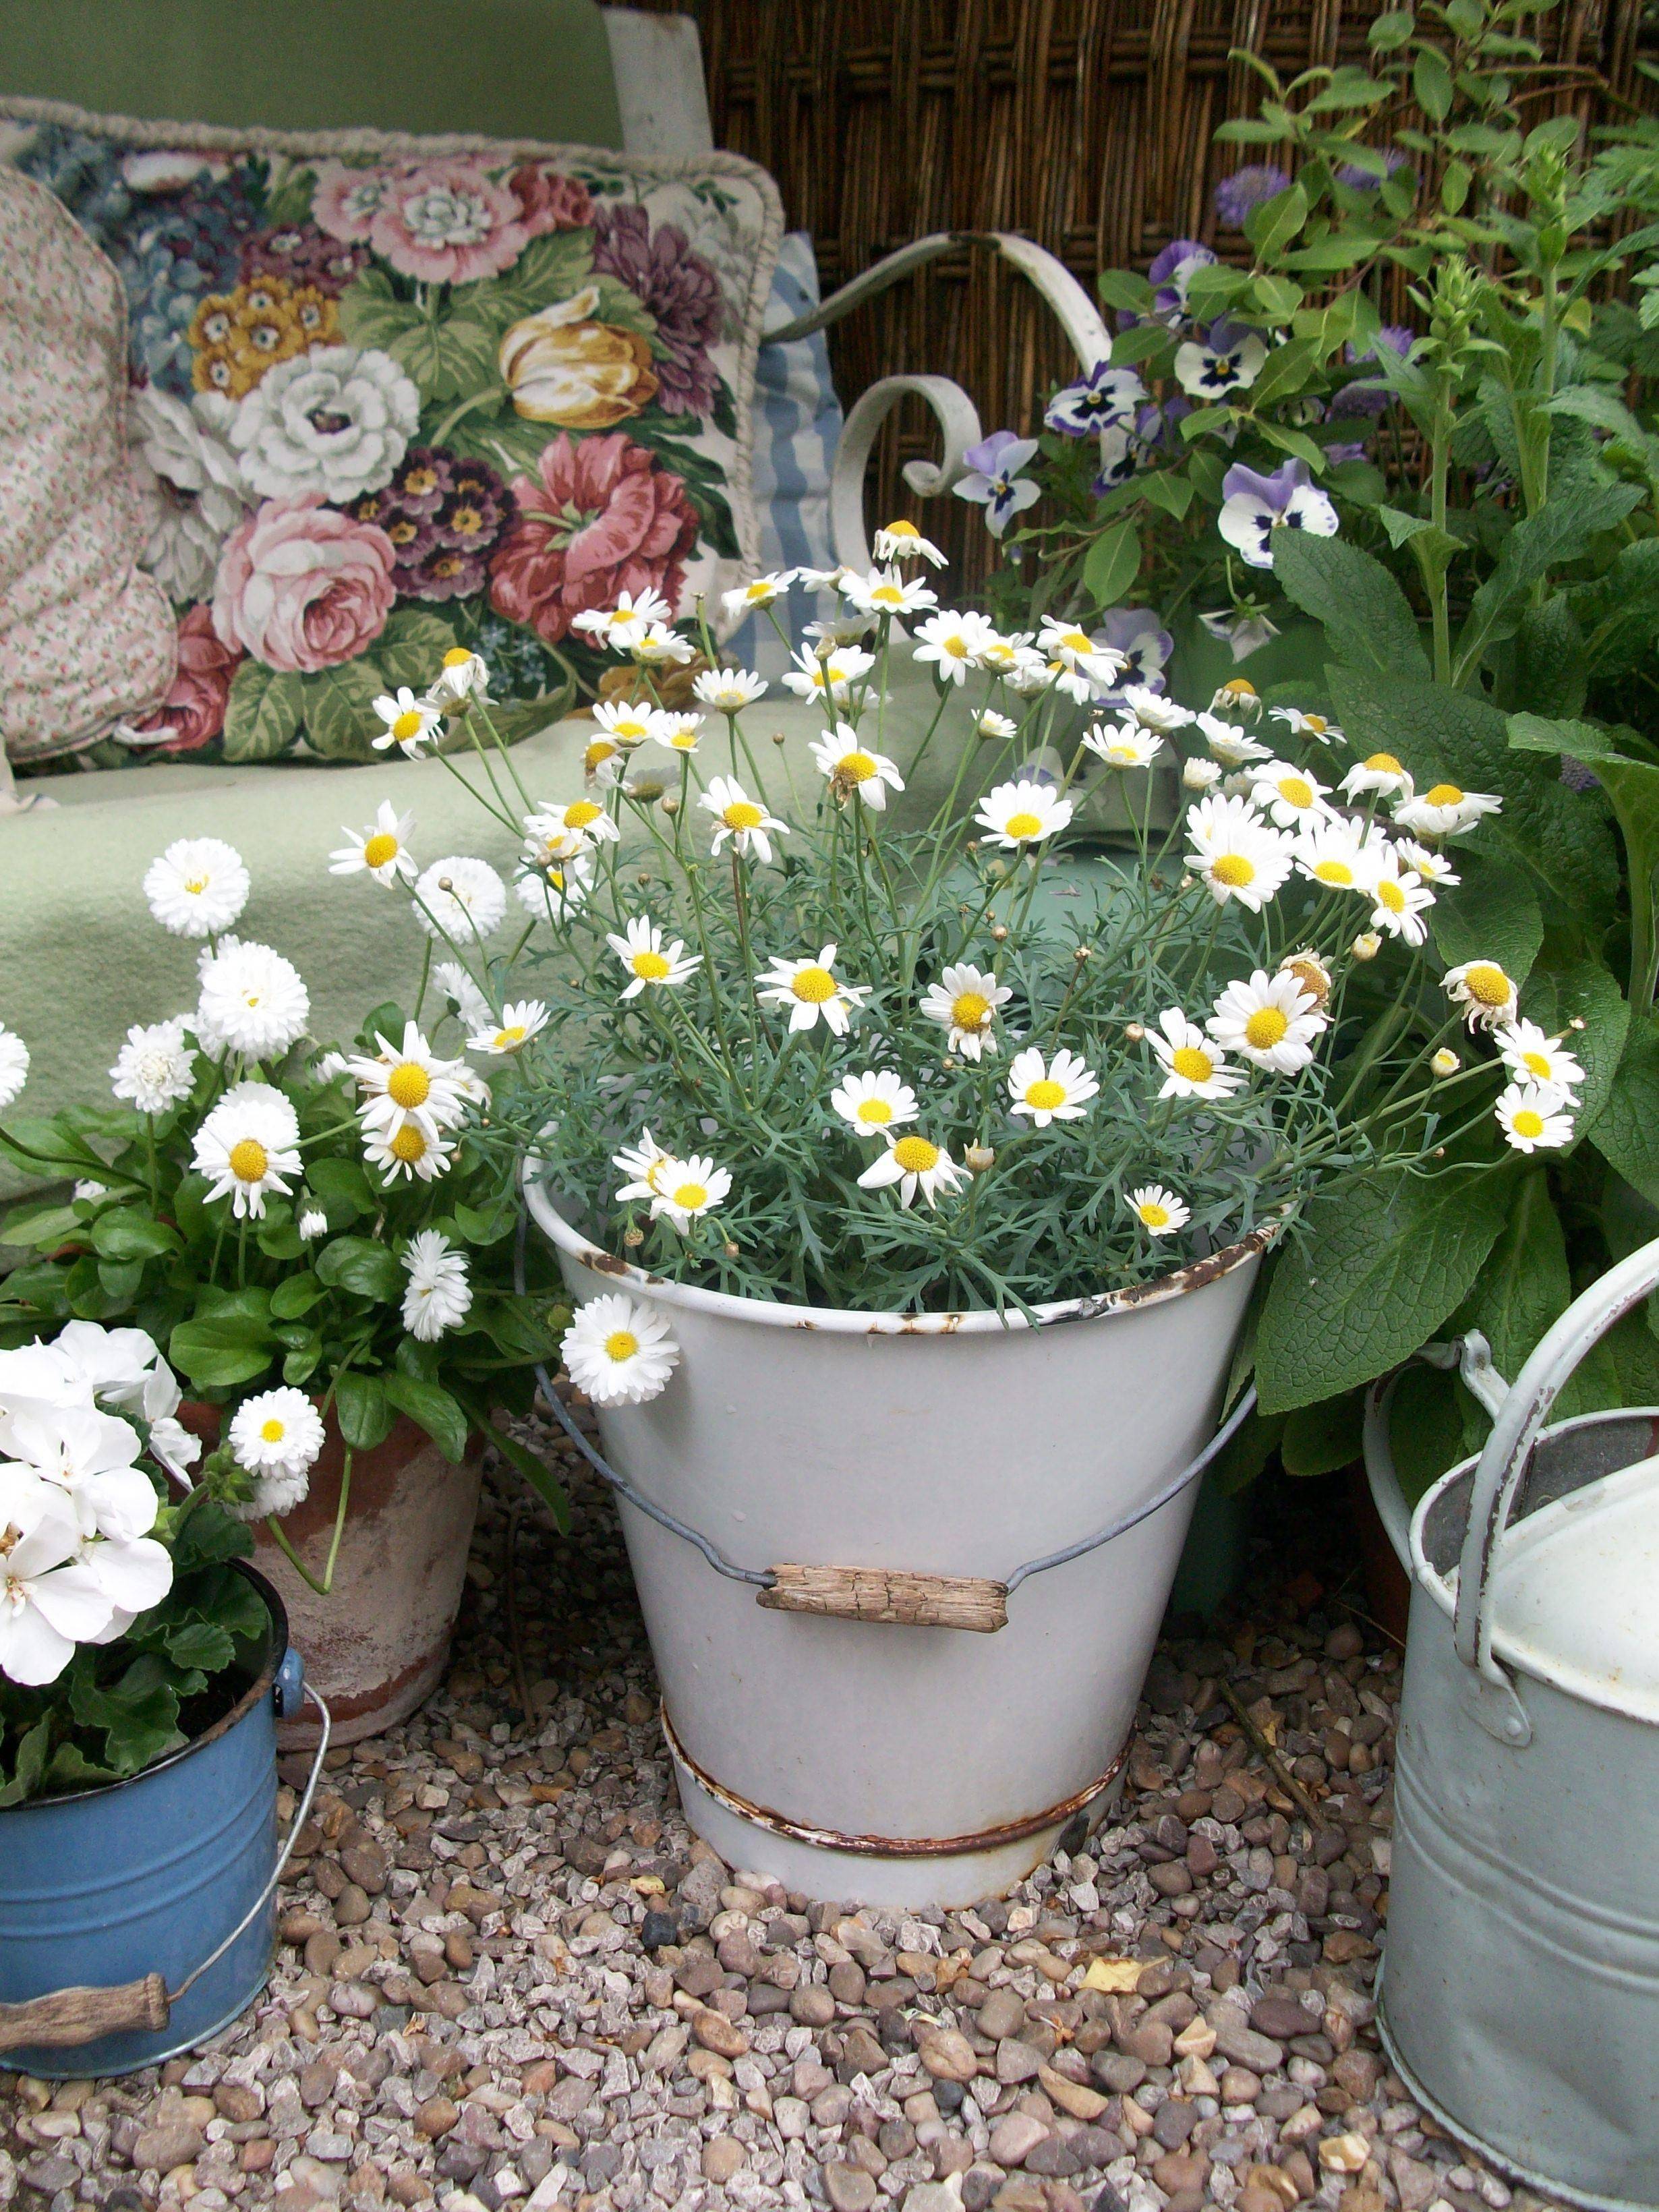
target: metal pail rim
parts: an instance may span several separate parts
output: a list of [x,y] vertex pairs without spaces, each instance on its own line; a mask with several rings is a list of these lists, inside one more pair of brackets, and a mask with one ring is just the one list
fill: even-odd
[[[1024,1312],[1000,1313],[990,1309],[916,1314],[878,1313],[750,1298],[660,1278],[597,1247],[564,1218],[542,1184],[526,1174],[523,1186],[526,1204],[537,1224],[560,1250],[590,1269],[664,1304],[737,1322],[841,1334],[907,1336],[977,1334],[1026,1328],[1032,1325]],[[1258,1258],[1279,1234],[1280,1221],[1264,1223],[1242,1240],[1141,1285],[1033,1306],[1037,1326],[1043,1327],[1137,1311],[1196,1291]]]
[[132,1775],[117,1780],[29,1799],[12,1808],[0,1808],[0,1823],[10,1814],[40,1814],[53,1808],[109,1796],[116,1791],[135,1788],[228,1735],[270,1692],[289,1644],[286,1606],[276,1589],[251,1563],[237,1559],[227,1563],[253,1584],[268,1612],[271,1633],[264,1662],[254,1680],[232,1707],[202,1733]]

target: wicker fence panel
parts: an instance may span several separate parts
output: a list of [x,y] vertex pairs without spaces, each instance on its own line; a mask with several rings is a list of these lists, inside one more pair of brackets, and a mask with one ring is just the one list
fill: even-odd
[[[702,27],[717,143],[753,156],[779,179],[789,224],[812,233],[826,292],[918,234],[956,228],[1018,230],[1052,250],[1088,284],[1104,265],[1143,266],[1171,237],[1196,236],[1236,258],[1244,241],[1215,225],[1212,186],[1255,152],[1212,143],[1218,122],[1253,110],[1261,82],[1232,52],[1253,51],[1283,71],[1364,58],[1366,27],[1388,0],[635,0],[660,12],[692,12]],[[979,251],[946,257],[839,325],[830,341],[839,388],[848,399],[881,375],[914,368],[950,374],[974,396],[986,426],[1030,430],[1040,394],[1072,367],[1048,313],[1020,279]],[[1645,0],[1565,0],[1539,26],[1553,73],[1525,102],[1528,120],[1571,105],[1591,124],[1656,101],[1638,57],[1659,55],[1659,28]],[[916,509],[898,474],[904,460],[936,450],[930,419],[918,405],[891,422],[873,463],[881,513]],[[974,579],[988,551],[976,518],[951,501],[933,505],[926,520]]]

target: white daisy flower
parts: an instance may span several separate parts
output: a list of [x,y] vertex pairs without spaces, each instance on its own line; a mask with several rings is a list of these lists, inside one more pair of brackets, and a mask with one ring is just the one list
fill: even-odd
[[672,1163],[674,1156],[656,1142],[648,1127],[642,1130],[639,1146],[623,1148],[613,1158],[613,1164],[629,1180],[615,1194],[619,1203],[634,1200],[650,1200],[661,1194],[660,1173],[665,1165]]
[[410,1277],[402,1304],[402,1319],[406,1330],[418,1340],[430,1343],[461,1324],[474,1301],[466,1255],[454,1248],[447,1236],[429,1228],[411,1237],[399,1262]]
[[[494,1020],[493,1011],[483,991],[466,969],[455,962],[434,963],[433,975],[465,1026],[471,1030],[480,1030]],[[347,1073],[349,1063],[342,1056],[338,1056],[338,1073]]]
[[1523,1018],[1495,1032],[1494,1040],[1504,1064],[1522,1081],[1553,1088],[1565,1094],[1575,1091],[1585,1080],[1582,1064],[1576,1055],[1563,1048],[1563,1037],[1548,1036],[1537,1024]]
[[[1046,656],[1027,644],[1015,648],[1010,666],[1000,672],[1008,685],[1019,697],[1032,699],[1048,691],[1060,674],[1069,673],[1059,661],[1051,663]],[[1093,686],[1083,678],[1085,699],[1093,697]]]
[[558,925],[567,921],[586,899],[592,880],[593,862],[585,853],[566,860],[537,855],[526,854],[514,879],[514,891],[520,903],[534,919]]
[[676,1230],[684,1234],[693,1221],[723,1202],[730,1191],[732,1179],[728,1170],[716,1167],[711,1157],[693,1155],[684,1159],[672,1157],[659,1164],[650,1209],[652,1219],[666,1218]]
[[905,580],[893,568],[872,570],[868,575],[847,574],[839,588],[861,612],[877,617],[901,617],[926,611],[938,606],[936,593],[918,580]]
[[592,799],[584,799],[562,804],[544,803],[523,819],[526,836],[525,856],[539,861],[552,859],[572,860],[605,842],[620,842],[620,829],[605,806]]
[[1226,721],[1213,712],[1206,711],[1195,716],[1195,726],[1212,756],[1227,767],[1240,768],[1269,757],[1270,749],[1234,724]]
[[644,666],[684,665],[697,657],[696,648],[684,635],[667,624],[655,622],[631,638],[627,647],[635,663]]
[[308,992],[294,965],[268,945],[230,941],[203,960],[198,1006],[191,1025],[199,1042],[210,1053],[231,1049],[252,1060],[279,1057],[303,1036],[310,1012]]
[[[330,1049],[317,1055],[313,1066],[313,1079],[319,1084],[330,1084],[346,1073],[348,1065],[345,1055],[337,1050]],[[460,972],[452,969],[452,973]]]
[[227,1507],[235,1518],[250,1521],[292,1511],[307,1495],[310,1473],[324,1448],[325,1429],[320,1415],[302,1390],[283,1386],[244,1400],[231,1419],[228,1441],[238,1465],[256,1478],[250,1498]]
[[1146,1040],[1166,1073],[1159,1097],[1193,1097],[1212,1101],[1232,1096],[1245,1080],[1243,1072],[1231,1066],[1224,1054],[1198,1025],[1179,1010],[1170,1009],[1159,1016],[1160,1034],[1147,1031]]
[[599,728],[625,750],[632,750],[656,736],[659,711],[647,704],[625,701],[599,702],[592,709],[592,718]]
[[10,1105],[25,1088],[30,1065],[30,1054],[22,1039],[0,1024],[0,1111]]
[[656,743],[678,753],[692,754],[698,750],[698,738],[704,717],[696,714],[672,710],[662,710],[657,717],[653,736]]
[[1345,742],[1345,734],[1341,728],[1321,715],[1291,708],[1275,708],[1269,710],[1270,717],[1283,723],[1297,734],[1313,738],[1318,743],[1328,745]]
[[562,1340],[562,1358],[571,1381],[595,1406],[605,1407],[644,1403],[657,1397],[666,1386],[680,1356],[665,1317],[647,1305],[620,1294],[606,1294],[590,1300],[577,1310]]
[[430,1182],[447,1171],[453,1158],[453,1147],[441,1138],[432,1138],[414,1119],[406,1119],[396,1128],[362,1119],[365,1162],[380,1169],[390,1182],[406,1176],[410,1182]]
[[1205,1027],[1223,1050],[1241,1056],[1264,1071],[1285,1074],[1295,1073],[1312,1062],[1316,1041],[1328,1025],[1328,1019],[1295,972],[1283,969],[1271,975],[1257,968],[1247,981],[1236,980],[1224,988]]
[[1030,1046],[1015,1055],[1009,1067],[1008,1088],[1012,1114],[1029,1117],[1036,1128],[1045,1128],[1052,1121],[1084,1118],[1089,1101],[1098,1094],[1099,1081],[1079,1055],[1066,1048],[1058,1049],[1048,1062],[1038,1048]]
[[487,698],[489,672],[483,657],[467,648],[457,646],[445,652],[440,671],[426,695],[430,704],[441,712],[447,712],[470,701]]
[[92,1178],[83,1178],[75,1182],[72,1187],[72,1197],[76,1201],[91,1203],[108,1194],[108,1185]]
[[589,742],[584,749],[582,761],[585,784],[608,788],[620,781],[628,757],[626,748],[609,734],[603,733]]
[[382,1135],[394,1135],[407,1126],[415,1126],[431,1140],[465,1119],[470,1072],[462,1060],[440,1057],[414,1021],[406,1022],[400,1048],[376,1032],[377,1056],[357,1056],[348,1060],[348,1071],[362,1096],[358,1112],[366,1129]]
[[1194,757],[1184,760],[1182,771],[1182,788],[1197,793],[1211,790],[1222,780],[1223,772],[1218,762],[1200,757]]
[[853,686],[866,675],[875,660],[872,653],[854,646],[839,646],[823,654],[804,648],[793,654],[794,666],[781,678],[785,687],[804,700],[820,699],[839,705],[848,705]]
[[1343,819],[1337,817],[1317,821],[1295,841],[1296,864],[1307,878],[1332,888],[1359,891],[1367,889],[1373,867],[1370,846],[1360,829]]
[[711,842],[711,853],[718,853],[729,837],[736,853],[769,864],[772,859],[771,834],[787,835],[789,825],[771,816],[765,807],[751,799],[733,777],[715,777],[697,803],[714,817],[716,825]]
[[1443,852],[1428,847],[1411,838],[1399,838],[1394,848],[1402,864],[1437,890],[1459,885],[1462,880],[1452,864],[1452,859]]
[[1148,768],[1164,749],[1164,739],[1133,720],[1115,725],[1094,724],[1081,742],[1085,749],[1097,756],[1108,767],[1124,769]]
[[724,593],[723,603],[727,611],[734,615],[770,605],[785,593],[794,579],[794,570],[787,570],[760,574],[750,581]]
[[1454,1004],[1465,1008],[1468,1027],[1493,1030],[1514,1026],[1517,1012],[1517,988],[1499,964],[1489,960],[1474,960],[1449,968],[1443,978],[1443,988]]
[[1002,677],[1012,676],[1018,665],[1022,653],[1030,653],[1034,660],[1046,667],[1044,657],[1031,651],[1032,633],[1026,632],[1005,635],[992,629],[984,638],[976,653],[977,665],[985,672]]
[[1324,786],[1295,765],[1279,760],[1273,760],[1252,770],[1251,797],[1280,829],[1295,830],[1305,828],[1332,812],[1328,802],[1329,787]]
[[1419,796],[1404,798],[1393,810],[1394,819],[1400,827],[1421,836],[1446,836],[1457,834],[1484,817],[1500,811],[1504,802],[1498,796],[1467,792],[1450,783],[1437,783]]
[[499,1024],[489,1018],[467,1039],[467,1048],[493,1056],[506,1056],[515,1053],[545,1028],[550,1015],[548,1006],[540,1000],[528,1000],[505,1004]]
[[252,887],[247,869],[236,849],[218,838],[208,837],[176,840],[149,866],[143,879],[143,892],[155,919],[173,933],[197,939],[228,930],[240,915]]
[[1390,799],[1410,799],[1413,787],[1411,775],[1395,757],[1387,752],[1376,752],[1351,768],[1341,780],[1340,789],[1352,799],[1374,793]]
[[1353,939],[1350,948],[1352,954],[1358,961],[1368,962],[1376,957],[1381,951],[1382,940],[1379,933],[1374,930],[1361,933]]
[[506,915],[506,893],[501,878],[489,863],[474,857],[451,855],[432,863],[416,883],[413,908],[418,924],[428,937],[466,943],[483,940],[499,927]]
[[1175,1234],[1190,1219],[1190,1209],[1176,1194],[1164,1187],[1154,1184],[1136,1188],[1127,1194],[1126,1203],[1146,1232],[1154,1237]]
[[623,933],[608,933],[606,942],[631,977],[619,996],[623,1003],[640,996],[649,987],[677,987],[687,981],[702,963],[702,955],[687,956],[683,940],[675,939],[665,949],[661,927],[641,915],[628,920]]
[[723,714],[732,716],[761,699],[769,688],[766,679],[750,671],[722,669],[702,672],[693,681],[694,695],[706,705]]
[[1364,888],[1373,902],[1372,926],[1413,946],[1421,945],[1427,939],[1428,925],[1424,915],[1435,903],[1435,893],[1411,870],[1402,868],[1395,848],[1378,841],[1369,848]]
[[329,1225],[326,1214],[320,1207],[312,1205],[303,1208],[298,1216],[296,1230],[302,1241],[309,1243],[327,1234]]
[[1050,658],[1089,677],[1096,685],[1109,686],[1127,665],[1126,655],[1097,639],[1074,623],[1048,617],[1039,628],[1036,646]]
[[885,562],[919,558],[940,569],[948,564],[945,555],[907,520],[896,520],[877,531],[873,542],[873,550],[878,560]]
[[407,686],[403,686],[393,695],[382,695],[373,701],[374,710],[384,726],[372,742],[373,749],[385,750],[395,745],[405,757],[415,754],[436,732],[442,710],[428,697],[419,697]]
[[398,880],[413,881],[418,868],[406,845],[414,821],[412,813],[399,814],[390,801],[381,801],[374,823],[358,832],[342,825],[348,843],[330,854],[330,873],[344,875],[365,871],[384,885]]
[[297,1118],[289,1099],[272,1085],[246,1080],[232,1086],[211,1109],[192,1141],[192,1165],[210,1182],[209,1201],[230,1194],[235,1218],[264,1217],[267,1193],[289,1194],[291,1180],[303,1174]]
[[1311,948],[1303,948],[1283,956],[1278,964],[1279,971],[1294,976],[1316,1007],[1322,1011],[1329,1003],[1333,987],[1333,977],[1330,970],[1318,953]]
[[1437,1079],[1445,1079],[1457,1073],[1462,1066],[1461,1056],[1453,1049],[1444,1047],[1437,1049],[1431,1057],[1429,1064],[1431,1072]]
[[980,738],[989,741],[1006,742],[1016,737],[1018,726],[1012,717],[994,708],[986,708],[977,715],[974,726],[975,733]]
[[1234,899],[1251,911],[1259,913],[1290,876],[1294,847],[1287,835],[1268,825],[1246,799],[1212,794],[1197,799],[1188,811],[1188,863],[1203,878],[1218,905]]
[[874,1189],[898,1183],[902,1206],[908,1208],[919,1192],[930,1207],[935,1206],[939,1191],[953,1192],[960,1187],[963,1171],[943,1148],[918,1134],[911,1133],[890,1141],[887,1150],[857,1177],[859,1187]]
[[843,801],[856,795],[865,805],[881,811],[885,809],[887,789],[902,792],[905,785],[894,760],[864,747],[852,726],[838,722],[824,739],[811,742],[810,750],[821,772],[830,781],[835,796]]
[[1522,1153],[1563,1147],[1573,1140],[1574,1125],[1566,1093],[1553,1086],[1514,1081],[1504,1089],[1495,1102],[1494,1113],[1510,1146]]
[[994,974],[966,963],[945,967],[938,981],[930,985],[920,1005],[921,1014],[948,1030],[948,1049],[975,1062],[987,1052],[995,1054],[998,1048],[993,1028],[1000,1008],[1013,998],[1012,988],[1000,985]]
[[668,622],[672,612],[666,600],[648,587],[636,596],[623,590],[611,607],[585,611],[574,617],[571,627],[614,648],[624,649],[652,626]]
[[994,627],[984,616],[975,613],[938,612],[917,626],[913,659],[919,663],[933,665],[940,678],[960,685],[971,671],[981,665],[980,656],[995,634]]
[[831,942],[823,945],[815,958],[796,959],[775,958],[757,980],[757,996],[761,1002],[789,1008],[791,1031],[811,1030],[819,1019],[837,1036],[847,1034],[851,1015],[869,994],[868,988],[846,985],[832,972],[838,946]]
[[1248,716],[1251,720],[1259,720],[1263,710],[1263,703],[1255,684],[1246,678],[1237,676],[1223,680],[1212,696],[1209,712],[1213,714],[1230,713]]
[[1170,698],[1144,685],[1132,685],[1122,693],[1122,705],[1142,728],[1165,735],[1192,725],[1197,719],[1195,714]]
[[196,1054],[187,1042],[185,1018],[179,1016],[155,1024],[131,1026],[110,1073],[113,1096],[147,1114],[159,1114],[190,1096],[194,1080]]
[[1023,777],[994,787],[982,803],[975,818],[976,824],[1005,849],[1022,850],[1030,844],[1041,842],[1064,830],[1073,816],[1073,802],[1059,796],[1051,785]]
[[917,1118],[919,1104],[915,1092],[890,1071],[868,1071],[844,1078],[830,1094],[830,1106],[860,1137],[878,1137],[888,1129]]

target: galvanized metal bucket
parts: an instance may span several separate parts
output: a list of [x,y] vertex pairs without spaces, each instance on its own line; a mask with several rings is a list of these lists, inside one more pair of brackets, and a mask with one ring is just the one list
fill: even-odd
[[323,1711],[322,1738],[289,1839],[307,1819],[328,1739],[327,1712],[301,1677],[299,1654],[289,1648],[282,1601],[262,1577],[242,1566],[269,1608],[268,1641],[255,1678],[231,1711],[200,1736],[125,1783],[94,1787],[0,1810],[0,2066],[50,2079],[117,2075],[154,2065],[208,2039],[245,2011],[264,1983],[274,1948],[274,1893],[288,1850],[276,1838],[276,1723],[309,1698]]
[[897,1316],[756,1302],[653,1278],[593,1248],[533,1183],[526,1195],[578,1300],[625,1288],[667,1318],[684,1355],[670,1387],[651,1402],[601,1412],[602,1472],[613,1482],[665,1697],[664,1727],[688,1819],[726,1860],[817,1897],[897,1907],[969,1903],[1021,1880],[1074,1821],[1079,1838],[1109,1805],[1206,1462],[1264,1237],[1139,1289],[1039,1310],[1040,1326],[989,1312]]
[[1391,1892],[1378,2020],[1389,2055],[1415,2097],[1443,2124],[1516,2179],[1594,2212],[1653,2212],[1659,2205],[1659,1868],[1646,1833],[1659,1762],[1659,1411],[1622,1409],[1543,1425],[1554,1399],[1595,1342],[1659,1285],[1659,1241],[1615,1267],[1553,1327],[1510,1387],[1493,1372],[1482,1340],[1429,1349],[1437,1364],[1454,1364],[1496,1418],[1486,1451],[1444,1474],[1407,1518],[1388,1443],[1389,1383],[1374,1387],[1367,1409],[1366,1457],[1374,1497],[1413,1583],[1396,1769]]

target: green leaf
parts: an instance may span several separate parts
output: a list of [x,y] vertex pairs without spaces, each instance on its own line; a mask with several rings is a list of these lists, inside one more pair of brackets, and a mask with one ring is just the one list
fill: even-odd
[[1512,1382],[1545,1332],[1571,1303],[1572,1293],[1564,1235],[1550,1193],[1548,1171],[1541,1166],[1528,1167],[1510,1195],[1507,1217],[1477,1281],[1465,1315],[1467,1324],[1479,1328],[1492,1344],[1494,1364]]
[[230,1388],[261,1375],[271,1362],[272,1341],[268,1326],[247,1314],[209,1314],[176,1325],[168,1340],[168,1361],[199,1389]]
[[1505,540],[1492,573],[1475,592],[1455,650],[1455,678],[1460,685],[1466,683],[1492,646],[1514,635],[1533,589],[1555,569],[1584,556],[1597,534],[1614,527],[1642,499],[1642,490],[1633,484],[1588,483],[1558,490],[1537,513],[1518,522]]
[[1511,1185],[1508,1176],[1474,1167],[1425,1177],[1376,1171],[1317,1196],[1308,1210],[1304,1233],[1278,1258],[1262,1313],[1257,1346],[1258,1385],[1264,1412],[1290,1411],[1361,1385],[1409,1356],[1463,1300],[1504,1223]]
[[1517,713],[1506,717],[1507,740],[1511,748],[1590,761],[1620,757],[1613,735],[1601,726],[1574,720],[1560,720],[1528,713]]
[[46,1771],[52,1731],[52,1714],[46,1713],[33,1724],[19,1740],[10,1778],[0,1785],[0,1808],[22,1802],[39,1788]]
[[1566,594],[1558,592],[1540,605],[1524,609],[1517,626],[1509,682],[1510,696],[1528,700],[1531,708],[1542,715],[1576,717],[1584,706],[1590,672],[1582,635]]
[[322,1247],[313,1263],[316,1275],[322,1282],[381,1303],[391,1304],[401,1298],[404,1279],[398,1261],[387,1245],[371,1239],[343,1236]]
[[1111,526],[1093,541],[1085,559],[1082,574],[1083,586],[1098,608],[1106,609],[1120,605],[1139,574],[1142,553],[1138,533],[1132,521],[1125,520]]
[[307,1170],[307,1184],[326,1212],[331,1227],[343,1227],[353,1219],[375,1210],[376,1200],[362,1164],[356,1160],[322,1158],[312,1162]]
[[273,759],[289,750],[298,736],[305,712],[305,680],[297,675],[273,670],[249,658],[237,668],[228,697],[222,734],[224,757],[230,762],[258,762]]
[[1179,520],[1184,519],[1194,495],[1194,487],[1186,477],[1170,470],[1150,471],[1135,480],[1133,489],[1151,503]]
[[1427,666],[1416,617],[1398,583],[1381,562],[1338,538],[1319,538],[1298,531],[1273,532],[1273,574],[1291,600],[1322,624],[1341,656],[1390,675],[1425,674]]
[[371,1449],[385,1440],[393,1423],[394,1415],[383,1379],[379,1375],[367,1375],[348,1369],[337,1377],[334,1407],[343,1441],[354,1449]]
[[427,690],[438,674],[446,654],[457,645],[457,635],[452,625],[427,610],[403,607],[393,612],[374,648],[374,658],[389,690],[405,685],[418,693]]
[[1632,1005],[1644,1009],[1651,1004],[1659,975],[1659,768],[1640,761],[1604,758],[1596,761],[1595,772],[1612,804],[1625,846],[1632,912],[1632,938],[1630,990]]
[[1582,636],[1587,667],[1593,676],[1602,678],[1631,672],[1648,659],[1659,632],[1659,538],[1646,538],[1620,550],[1600,579],[1570,591],[1571,604]]
[[106,1258],[119,1261],[142,1260],[180,1249],[180,1241],[176,1231],[137,1206],[116,1206],[101,1212],[92,1224],[92,1241],[95,1249]]
[[9,1217],[0,1229],[0,1244],[23,1247],[56,1247],[85,1234],[86,1224],[72,1206],[53,1205],[23,1206]]
[[1449,112],[1453,97],[1453,80],[1446,59],[1437,48],[1425,45],[1419,47],[1413,62],[1412,75],[1413,93],[1420,109],[1434,123],[1443,123]]
[[1305,462],[1311,470],[1323,469],[1325,457],[1323,447],[1305,433],[1264,417],[1256,419],[1254,426],[1257,433],[1267,443]]
[[[1549,956],[1534,972],[1520,999],[1520,1011],[1551,1034],[1565,1034],[1566,1048],[1578,1056],[1585,1072],[1574,1119],[1577,1134],[1589,1134],[1605,1109],[1617,1077],[1629,1032],[1630,1010],[1614,977],[1598,960],[1558,960]],[[1571,1027],[1574,1020],[1583,1023],[1582,1030]]]
[[230,1666],[234,1656],[234,1643],[227,1628],[216,1621],[196,1620],[167,1630],[163,1639],[167,1655],[177,1665],[199,1669],[211,1675]]
[[305,1272],[287,1278],[275,1287],[271,1294],[270,1312],[274,1319],[288,1321],[301,1318],[325,1296],[325,1287],[313,1273]]
[[1307,194],[1300,184],[1294,181],[1283,191],[1251,208],[1245,216],[1243,229],[1262,260],[1270,262],[1279,257],[1306,223],[1310,210]]
[[1650,1203],[1659,1204],[1659,1016],[1632,1020],[1626,1046],[1610,1094],[1595,1125],[1593,1140],[1597,1151]]
[[464,1408],[448,1391],[434,1382],[417,1379],[400,1372],[388,1371],[384,1377],[385,1395],[391,1405],[425,1430],[452,1464],[459,1464],[464,1456],[471,1425]]
[[1367,34],[1369,46],[1375,53],[1395,52],[1409,40],[1415,28],[1415,16],[1413,9],[1390,10],[1377,16],[1370,25]]
[[326,759],[368,763],[377,758],[372,740],[382,727],[374,710],[374,701],[386,687],[375,658],[372,655],[317,672],[302,678],[306,734],[313,750]]
[[1480,958],[1494,959],[1517,984],[1525,981],[1542,945],[1545,928],[1533,879],[1498,857],[1474,848],[1458,854],[1461,886],[1442,893],[1431,912],[1432,932],[1437,950],[1448,968]]
[[1297,1478],[1310,1478],[1330,1474],[1352,1464],[1363,1455],[1364,1393],[1357,1391],[1297,1409],[1286,1419],[1281,1445],[1281,1458],[1286,1474]]
[[1249,405],[1256,412],[1301,392],[1318,366],[1319,349],[1312,338],[1298,337],[1271,349],[1249,396]]
[[493,1443],[527,1482],[543,1503],[548,1506],[560,1531],[568,1532],[570,1523],[568,1504],[559,1480],[539,1458],[515,1437],[478,1419],[476,1407],[475,1420],[489,1443]]

